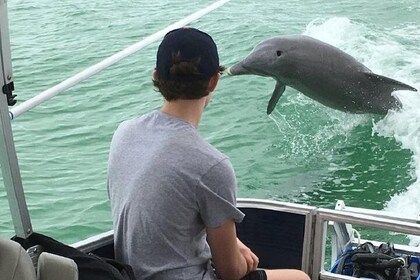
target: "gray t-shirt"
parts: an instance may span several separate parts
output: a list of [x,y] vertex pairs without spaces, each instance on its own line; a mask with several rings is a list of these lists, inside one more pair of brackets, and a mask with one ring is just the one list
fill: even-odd
[[113,215],[115,238],[115,255],[117,260],[130,264],[134,269],[137,279],[182,280],[193,279],[216,279],[210,265],[211,254],[206,239],[206,227],[218,227],[231,218],[238,222],[242,221],[244,214],[236,208],[236,180],[233,168],[228,158],[204,140],[192,124],[158,111],[154,111],[148,114],[122,123],[115,132],[111,143],[108,167],[108,190]]

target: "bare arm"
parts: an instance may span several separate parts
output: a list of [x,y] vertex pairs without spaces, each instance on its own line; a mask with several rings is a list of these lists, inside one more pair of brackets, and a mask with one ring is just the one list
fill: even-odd
[[251,271],[255,270],[258,264],[258,258],[252,253],[250,249],[237,239],[235,223],[232,219],[221,226],[216,228],[207,228],[207,235],[213,259],[213,264],[219,277],[222,279],[239,279],[241,278]]

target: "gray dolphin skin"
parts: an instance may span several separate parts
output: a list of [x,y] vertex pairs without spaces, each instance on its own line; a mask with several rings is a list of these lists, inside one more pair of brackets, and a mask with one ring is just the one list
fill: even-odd
[[311,98],[331,108],[346,112],[361,114],[366,113],[385,115],[389,109],[397,109],[402,105],[391,93],[397,90],[404,90],[417,91],[417,89],[396,80],[383,76],[374,73],[350,55],[333,46],[321,41],[305,35],[288,35],[269,39],[258,44],[252,52],[242,61],[227,69],[228,75],[240,75],[251,74],[275,78],[277,82],[267,108],[267,114],[271,114],[284,91],[286,86],[290,86]]

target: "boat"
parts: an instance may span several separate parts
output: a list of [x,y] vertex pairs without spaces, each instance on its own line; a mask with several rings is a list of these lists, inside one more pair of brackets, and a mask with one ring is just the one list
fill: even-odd
[[[329,209],[294,203],[264,199],[238,198],[237,205],[246,215],[246,219],[237,226],[238,237],[260,257],[260,266],[264,268],[294,268],[303,270],[313,279],[331,280],[336,279],[358,279],[337,269],[337,264],[347,252],[356,250],[363,244],[370,242],[376,248],[388,240],[378,240],[362,239],[359,228],[368,228],[411,235],[420,235],[420,219],[408,219],[383,211],[350,207],[343,201],[337,201],[335,209]],[[227,3],[230,0],[220,0],[205,8],[154,34],[72,77],[15,107],[14,83],[9,40],[7,9],[7,1],[3,0],[0,4],[0,87],[3,91],[0,95],[0,164],[16,236],[13,239],[28,240],[37,233],[32,226],[29,212],[26,202],[11,126],[11,122],[14,118],[108,67],[125,57],[138,51],[161,38],[170,30],[184,26]],[[42,251],[42,247],[32,247],[14,252],[30,258],[31,262],[23,265],[35,271],[34,263],[42,262],[51,273],[64,273],[72,279],[78,279],[77,270],[71,260],[62,256],[47,255]],[[101,258],[114,259],[113,231],[108,231],[68,245],[84,254],[93,254]],[[410,279],[418,279],[420,248],[402,244],[393,244],[396,258],[409,257],[412,272]],[[0,271],[0,275],[14,274],[16,267],[2,265],[2,255],[11,246],[16,249],[16,241],[4,240],[0,243]],[[60,272],[53,268],[59,264]]]

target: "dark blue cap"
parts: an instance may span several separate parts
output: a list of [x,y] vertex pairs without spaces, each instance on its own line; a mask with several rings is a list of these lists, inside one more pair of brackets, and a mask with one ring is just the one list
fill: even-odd
[[[216,44],[208,34],[196,29],[187,27],[184,27],[168,32],[165,36],[158,49],[157,56],[156,68],[159,79],[173,81],[188,82],[204,80],[208,79],[215,75],[219,70],[219,58]],[[183,62],[198,61],[198,73],[187,75],[179,75],[171,74],[170,71],[175,62],[173,58],[177,54],[181,55],[178,62]]]

